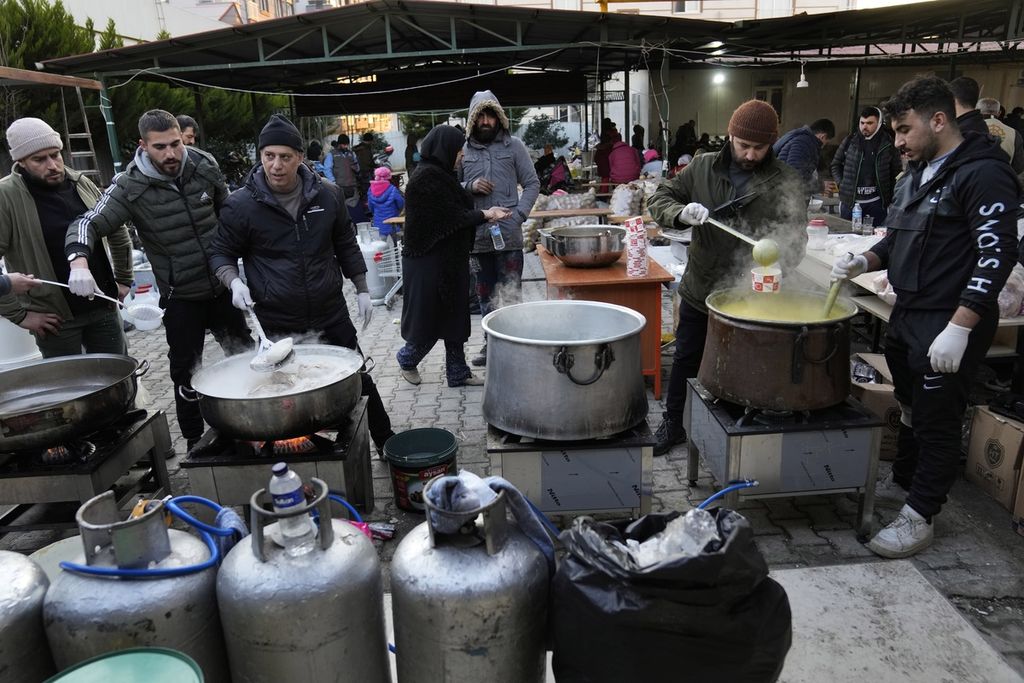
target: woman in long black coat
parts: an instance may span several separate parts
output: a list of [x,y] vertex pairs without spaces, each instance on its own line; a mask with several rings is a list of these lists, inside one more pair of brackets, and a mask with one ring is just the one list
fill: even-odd
[[456,169],[465,139],[462,130],[442,124],[431,130],[421,143],[421,161],[409,181],[406,193],[404,239],[402,255],[403,289],[402,336],[406,343],[397,356],[403,378],[413,384],[422,382],[417,367],[438,340],[444,340],[446,353],[446,376],[449,387],[483,384],[483,379],[473,376],[465,358],[464,344],[470,335],[469,292],[469,256],[476,226],[486,221],[497,221],[507,216],[508,210],[502,207],[492,207],[483,211],[473,208],[473,199],[457,180]]

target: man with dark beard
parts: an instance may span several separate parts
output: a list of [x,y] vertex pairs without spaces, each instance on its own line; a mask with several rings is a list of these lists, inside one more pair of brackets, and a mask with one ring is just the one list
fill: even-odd
[[[11,155],[15,162],[11,173],[0,181],[0,255],[11,270],[33,273],[41,279],[63,281],[69,277],[69,264],[64,252],[64,239],[69,224],[81,213],[94,206],[100,198],[100,191],[85,175],[64,167],[61,137],[45,122],[36,118],[22,118],[13,122],[6,132]],[[33,334],[43,357],[73,355],[83,352],[123,354],[127,351],[122,322],[115,305],[99,298],[82,298],[52,286],[40,286],[28,292],[19,287],[14,295],[0,297],[0,314]],[[89,266],[97,275],[88,295],[100,293],[124,299],[132,280],[131,237],[122,222],[111,230],[105,243],[111,254],[109,260],[105,249],[98,249],[89,257]]]
[[998,297],[1017,257],[1016,220],[1018,205],[1018,183],[1003,151],[986,136],[960,133],[952,89],[938,77],[921,77],[905,84],[884,106],[893,123],[896,147],[910,159],[909,171],[899,180],[886,223],[888,235],[862,255],[838,257],[831,272],[834,279],[851,279],[866,271],[888,269],[888,279],[897,295],[886,332],[885,355],[894,380],[894,394],[902,409],[898,451],[890,480],[880,485],[880,497],[906,497],[897,518],[869,541],[868,548],[884,558],[906,558],[928,547],[933,539],[933,517],[939,513],[957,476],[960,458],[961,426],[972,380],[992,341],[998,324]]
[[227,355],[237,354],[253,346],[243,315],[231,305],[231,296],[208,265],[208,253],[217,224],[217,215],[229,191],[215,159],[208,152],[184,145],[176,118],[165,110],[149,110],[138,121],[140,138],[135,157],[123,173],[119,173],[92,210],[85,212],[67,228],[65,251],[71,263],[70,288],[73,293],[88,297],[95,287],[90,261],[98,238],[108,235],[129,219],[133,222],[153,268],[158,285],[168,348],[170,373],[174,386],[178,423],[189,450],[201,437],[205,427],[191,383],[192,371],[201,365],[206,332],[210,330]]
[[770,235],[780,243],[784,271],[802,258],[806,241],[806,204],[803,193],[804,187],[797,172],[773,156],[772,145],[778,137],[778,117],[771,105],[759,100],[750,100],[735,110],[728,124],[729,141],[719,153],[699,155],[670,181],[660,185],[648,205],[652,217],[664,228],[681,229],[693,227],[687,267],[679,289],[680,303],[674,357],[666,399],[666,412],[656,435],[655,455],[662,455],[687,439],[683,424],[687,379],[696,377],[703,355],[708,322],[705,298],[740,268],[748,269],[753,263],[749,244],[707,223],[709,209],[748,195],[731,217],[716,216],[755,240]]
[[[509,215],[501,220],[484,222],[477,227],[472,251],[473,269],[476,274],[476,291],[480,304],[481,314],[485,315],[495,308],[494,295],[499,294],[503,303],[516,303],[520,299],[523,264],[523,247],[522,224],[527,218],[539,194],[540,183],[528,152],[522,141],[511,134],[508,117],[493,93],[488,90],[475,93],[471,100],[467,121],[467,135],[459,178],[465,188],[473,194],[475,207],[482,210],[492,207],[504,207],[510,209]],[[480,354],[471,361],[474,366],[486,365],[486,340]],[[518,195],[517,184],[523,187],[522,196]]]

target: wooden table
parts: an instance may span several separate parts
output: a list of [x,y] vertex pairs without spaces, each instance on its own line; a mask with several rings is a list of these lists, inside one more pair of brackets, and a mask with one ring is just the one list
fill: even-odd
[[596,301],[624,306],[634,310],[645,316],[647,323],[641,334],[642,366],[643,375],[653,377],[653,388],[655,399],[661,399],[661,286],[675,279],[655,261],[650,258],[647,278],[632,278],[626,275],[625,253],[619,261],[610,266],[599,268],[572,268],[564,265],[542,247],[538,245],[537,250],[547,281],[547,299],[571,299]]
[[[609,208],[579,208],[571,209],[534,210],[529,214],[529,218],[539,220],[559,218],[584,217],[590,217],[597,218],[599,223],[605,223],[607,218],[613,211]],[[405,219],[405,215],[385,219],[383,223],[395,225],[404,225]]]

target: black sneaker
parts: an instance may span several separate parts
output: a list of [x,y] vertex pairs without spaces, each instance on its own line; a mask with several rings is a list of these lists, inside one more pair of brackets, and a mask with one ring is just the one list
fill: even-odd
[[476,357],[472,358],[470,362],[472,366],[477,367],[485,367],[487,360],[487,348],[486,343],[481,349],[480,353]]
[[670,416],[669,413],[663,413],[663,420],[661,424],[657,429],[655,434],[656,442],[653,452],[653,456],[660,456],[666,454],[673,446],[687,442],[687,435],[682,423],[682,419]]
[[391,437],[396,435],[392,430],[385,438],[378,442],[375,442],[375,448],[378,458],[383,458],[384,448],[387,441]]

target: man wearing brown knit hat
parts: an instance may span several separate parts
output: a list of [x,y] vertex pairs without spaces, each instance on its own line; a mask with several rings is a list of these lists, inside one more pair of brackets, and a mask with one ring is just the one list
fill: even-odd
[[778,117],[773,107],[763,101],[749,100],[734,110],[728,125],[729,142],[718,153],[699,155],[670,181],[660,185],[649,204],[649,212],[662,228],[677,230],[693,228],[688,261],[679,290],[679,315],[674,355],[663,422],[657,431],[654,455],[661,455],[687,440],[682,422],[686,396],[686,380],[696,376],[703,356],[708,317],[705,299],[713,290],[738,284],[754,265],[749,244],[705,222],[715,206],[714,217],[756,240],[769,235],[779,243],[783,270],[796,264],[803,255],[805,243],[806,207],[801,179],[794,170],[774,157],[771,147],[778,137]]

